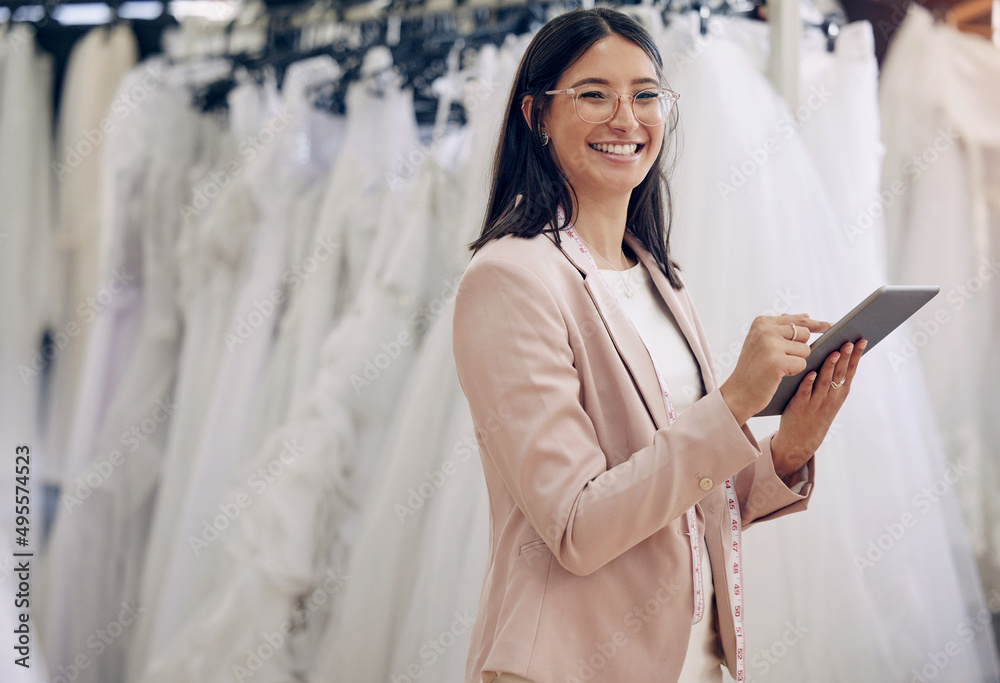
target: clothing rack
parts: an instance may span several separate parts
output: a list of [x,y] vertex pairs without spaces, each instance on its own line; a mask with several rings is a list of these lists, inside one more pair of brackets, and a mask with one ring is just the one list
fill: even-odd
[[[361,53],[375,45],[386,45],[392,50],[394,68],[406,84],[413,87],[419,121],[435,116],[437,96],[430,91],[433,79],[426,76],[431,65],[443,63],[459,41],[463,50],[477,49],[488,43],[499,45],[509,35],[536,31],[553,12],[590,4],[587,0],[529,0],[519,5],[495,0],[392,0],[387,4],[360,0],[263,0],[242,5],[236,18],[214,30],[223,37],[220,49],[193,56],[221,56],[253,74],[272,67],[280,84],[287,66],[301,59],[326,53],[347,64],[341,79],[318,98],[319,107],[342,112],[347,85],[357,78]],[[798,0],[771,0],[766,10],[773,35],[769,71],[773,84],[792,106],[797,105],[798,43],[802,22]],[[87,2],[83,0],[0,0],[0,6],[12,10],[41,5],[44,16],[34,21],[40,47],[56,55],[55,98],[61,90],[62,73],[72,46],[88,27],[64,26],[52,18],[59,6]],[[647,0],[610,3],[619,6],[640,5],[661,13],[665,22],[673,12],[697,11],[704,36],[711,16],[737,14],[760,18],[764,0]],[[162,15],[152,20],[130,20],[140,42],[140,57],[163,51],[162,36],[164,29],[177,25],[167,0],[159,0]],[[224,104],[225,96],[235,83],[231,79],[204,87],[194,98],[204,110]],[[253,49],[234,50],[232,37],[235,30],[259,34]],[[822,26],[828,37],[828,48],[833,50],[838,20],[826,16]],[[112,13],[108,26],[122,22],[119,10],[124,0],[105,0]],[[460,122],[464,120],[464,112],[455,104],[447,118]]]
[[[528,33],[540,27],[554,10],[566,10],[584,4],[577,0],[530,0],[523,4],[477,5],[474,0],[447,7],[435,1],[395,0],[387,6],[348,0],[348,4],[318,4],[293,0],[266,0],[261,32],[267,35],[259,49],[236,55],[228,47],[216,55],[230,58],[244,68],[254,71],[267,66],[276,67],[279,83],[283,69],[296,60],[327,53],[350,64],[340,82],[345,85],[356,76],[359,53],[375,45],[385,45],[392,49],[394,68],[404,79],[404,84],[414,86],[418,98],[436,99],[429,91],[428,64],[442,63],[457,44],[464,50],[477,49],[488,43],[499,45],[507,36]],[[758,0],[727,0],[714,6],[700,0],[682,7],[676,0],[668,0],[659,7],[643,2],[647,7],[659,9],[665,15],[695,8],[702,18],[704,34],[707,20],[714,14],[756,14]],[[330,94],[330,109],[339,110],[344,94],[341,90]],[[227,34],[233,30],[235,20],[225,28]],[[629,3],[613,3],[626,9]]]
[[[342,73],[336,80],[313,88],[313,102],[318,108],[344,114],[347,87],[364,76],[370,80],[379,74],[361,74],[364,55],[370,48],[381,45],[389,48],[392,54],[392,70],[404,85],[413,88],[415,113],[419,123],[465,123],[465,112],[459,103],[448,103],[445,121],[439,121],[439,97],[432,91],[433,79],[446,74],[442,65],[456,64],[465,50],[478,48],[490,43],[500,45],[509,34],[524,34],[545,22],[546,10],[538,3],[512,7],[487,8],[483,7],[424,12],[413,3],[394,3],[378,17],[353,22],[338,8],[322,19],[340,27],[341,31],[323,31],[315,16],[309,16],[310,6],[303,9],[300,3],[282,2],[270,6],[262,18],[265,38],[259,49],[235,53],[228,48],[216,56],[230,60],[234,68],[259,77],[266,71],[273,72],[280,88],[286,70],[293,62],[327,54],[338,62]],[[225,107],[227,94],[238,82],[232,75],[200,88],[194,95],[195,105],[203,110]],[[233,22],[225,30],[233,31]]]

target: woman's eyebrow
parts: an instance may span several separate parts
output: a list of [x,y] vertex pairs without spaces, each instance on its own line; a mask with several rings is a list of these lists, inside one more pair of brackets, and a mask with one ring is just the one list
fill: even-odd
[[[592,77],[582,79],[569,87],[574,88],[586,84],[595,84],[610,85],[610,83],[607,79]],[[655,85],[659,85],[659,81],[657,79],[649,77],[645,77],[632,80],[631,85],[651,84]]]

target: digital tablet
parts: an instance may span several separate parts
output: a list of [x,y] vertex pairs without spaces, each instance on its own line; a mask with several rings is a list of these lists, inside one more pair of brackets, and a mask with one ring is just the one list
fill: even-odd
[[814,370],[818,372],[823,363],[832,352],[839,349],[847,342],[856,342],[863,338],[868,341],[864,353],[870,351],[876,344],[933,298],[941,289],[936,286],[882,286],[874,292],[811,344],[806,369],[794,376],[784,377],[767,407],[755,416],[780,415],[797,390],[804,376]]

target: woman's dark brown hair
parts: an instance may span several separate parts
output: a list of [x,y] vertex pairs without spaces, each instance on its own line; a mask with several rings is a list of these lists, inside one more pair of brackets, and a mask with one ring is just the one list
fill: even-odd
[[[662,84],[662,59],[650,34],[635,20],[623,13],[605,8],[570,11],[553,19],[543,26],[531,42],[522,59],[508,101],[495,158],[489,201],[481,235],[469,248],[475,252],[493,240],[509,234],[529,239],[544,231],[555,233],[556,243],[560,242],[558,215],[560,207],[569,215],[575,205],[573,188],[533,130],[540,130],[540,123],[552,99],[544,91],[554,89],[562,74],[594,44],[605,37],[618,35],[642,48],[650,58]],[[627,227],[653,256],[673,288],[680,288],[677,263],[671,258],[668,249],[671,219],[671,198],[662,157],[670,135],[665,135],[664,144],[645,179],[632,191],[627,214]],[[523,97],[532,96],[531,126],[525,121],[521,108]],[[673,133],[676,120],[673,116],[668,132]]]

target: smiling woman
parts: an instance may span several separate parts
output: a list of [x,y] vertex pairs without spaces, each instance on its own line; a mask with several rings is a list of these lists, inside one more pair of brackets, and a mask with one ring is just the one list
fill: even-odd
[[[656,65],[645,50],[630,40],[614,34],[597,42],[562,74],[558,83],[559,89],[545,91],[546,95],[570,95],[554,100],[541,119],[542,131],[550,140],[552,157],[565,174],[575,193],[577,204],[573,217],[579,230],[587,231],[579,222],[579,217],[589,213],[590,206],[581,206],[579,201],[602,203],[627,198],[632,189],[641,184],[660,155],[664,140],[664,126],[678,96],[670,90],[660,87],[660,77]],[[534,103],[534,96],[528,95],[521,102],[526,118]],[[598,253],[606,253],[599,244]]]
[[[473,416],[490,500],[492,551],[467,664],[466,683],[562,683],[574,681],[697,683],[721,682],[723,663],[737,680],[745,680],[743,616],[742,530],[754,522],[805,509],[814,483],[813,456],[848,394],[864,343],[846,344],[803,380],[774,433],[758,443],[744,423],[768,403],[782,377],[804,370],[810,334],[830,327],[803,314],[755,318],[729,380],[718,386],[704,330],[669,251],[670,201],[663,160],[678,97],[664,83],[661,58],[650,36],[632,19],[609,8],[564,13],[541,28],[524,55],[507,103],[484,226],[456,295],[453,342],[458,375]],[[499,425],[489,419],[498,412],[506,416]]]
[[[559,209],[569,211],[569,221],[579,224],[580,215],[589,214],[589,206],[579,207],[580,196],[593,196],[590,206],[599,205],[602,197],[590,195],[592,189],[604,196],[607,182],[615,183],[612,193],[628,202],[628,223],[653,256],[673,287],[679,286],[675,263],[669,258],[670,195],[663,164],[665,138],[672,130],[672,113],[678,96],[665,88],[660,55],[654,41],[638,23],[617,11],[599,9],[570,12],[553,20],[542,29],[523,56],[508,104],[494,166],[493,181],[482,236],[471,245],[474,251],[506,233],[530,238],[558,224]],[[654,96],[656,115],[644,116],[648,105],[635,103],[646,124],[638,121],[634,101]],[[636,145],[632,154],[616,154],[618,145]],[[558,230],[552,232],[558,244],[561,238]]]

